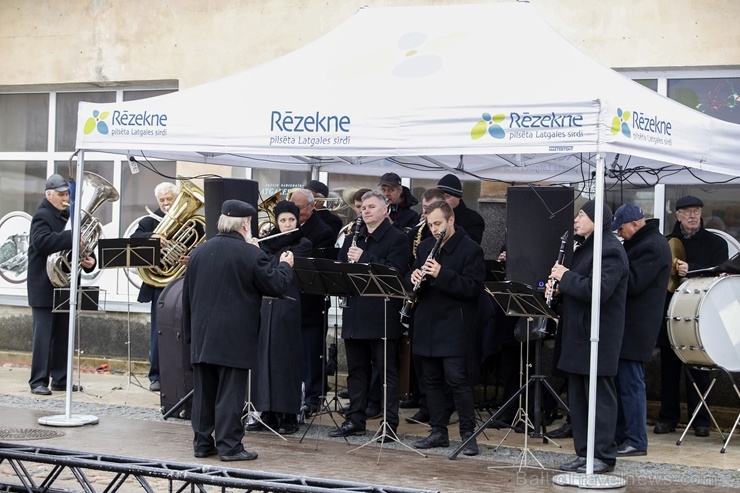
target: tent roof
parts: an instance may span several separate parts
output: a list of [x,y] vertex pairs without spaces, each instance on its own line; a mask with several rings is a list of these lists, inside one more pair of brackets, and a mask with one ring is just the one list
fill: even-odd
[[471,176],[513,182],[577,182],[589,179],[596,154],[609,153],[606,161],[629,167],[631,180],[639,184],[680,183],[727,180],[725,175],[740,176],[735,160],[740,153],[740,126],[717,120],[664,97],[591,60],[552,29],[528,3],[418,7],[364,8],[337,28],[307,46],[265,64],[210,83],[155,98],[121,103],[79,103],[77,143],[78,149],[206,163],[302,170],[318,168],[322,171],[370,175],[387,171],[389,167],[404,166],[403,176],[434,178],[452,169]]

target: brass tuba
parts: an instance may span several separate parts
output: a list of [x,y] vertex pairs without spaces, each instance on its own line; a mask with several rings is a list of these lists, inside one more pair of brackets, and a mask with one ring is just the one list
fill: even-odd
[[274,208],[280,200],[281,193],[278,191],[260,203],[257,208],[258,212],[258,238],[263,238],[269,235],[272,230],[277,226],[277,219],[274,213]]
[[160,250],[160,261],[158,266],[136,268],[143,282],[156,287],[163,287],[183,275],[187,265],[180,264],[180,257],[189,255],[191,251],[205,240],[205,217],[201,214],[195,213],[203,207],[205,201],[203,191],[189,180],[178,177],[181,184],[179,193],[171,206],[152,233],[167,238],[167,246]]
[[[107,201],[116,202],[119,198],[119,193],[106,179],[94,173],[84,171],[81,198],[77,198],[76,202],[81,208],[81,231],[80,236],[84,243],[79,252],[79,261],[82,261],[93,253],[102,234],[102,227],[99,220],[92,216],[100,206]],[[65,250],[48,255],[46,267],[47,274],[53,286],[58,287],[64,287],[69,286],[71,278],[71,250]]]

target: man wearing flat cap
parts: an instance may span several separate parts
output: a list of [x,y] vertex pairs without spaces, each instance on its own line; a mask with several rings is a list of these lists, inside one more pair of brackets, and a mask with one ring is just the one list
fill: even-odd
[[[51,395],[53,391],[66,391],[67,381],[67,370],[69,318],[67,313],[52,313],[54,288],[46,272],[47,257],[53,253],[72,249],[72,231],[64,229],[70,217],[69,204],[69,183],[60,174],[53,174],[47,180],[45,186],[45,195],[32,219],[29,236],[27,289],[29,305],[32,309],[33,327],[32,363],[29,383],[32,393],[38,395]],[[79,263],[84,270],[91,271],[95,264],[95,258],[89,257]],[[76,384],[72,390],[78,390]]]
[[312,180],[307,183],[305,188],[313,193],[315,201],[315,212],[319,217],[323,221],[327,224],[332,231],[335,239],[337,237],[343,225],[342,219],[329,210],[325,208],[323,198],[329,197],[329,189],[323,182],[316,180]]
[[382,175],[379,183],[379,187],[388,204],[389,216],[393,226],[407,233],[418,224],[420,215],[411,208],[418,204],[418,202],[409,189],[402,185],[402,181],[398,174],[390,172]]
[[201,458],[217,454],[222,461],[252,460],[258,457],[256,453],[245,450],[242,441],[244,434],[241,417],[248,385],[249,369],[256,367],[261,304],[263,296],[281,297],[290,288],[293,278],[293,255],[289,250],[281,254],[278,262],[272,262],[269,256],[259,248],[251,235],[251,218],[257,211],[248,203],[233,199],[223,202],[217,228],[219,233],[195,249],[190,257],[183,284],[182,302],[183,312],[183,329],[186,342],[190,344],[194,387],[191,421],[194,432],[194,457]]
[[[676,201],[675,205],[677,222],[668,237],[669,241],[674,238],[681,241],[686,255],[686,259],[675,259],[676,274],[681,278],[692,277],[691,271],[718,266],[729,258],[727,243],[722,238],[705,229],[702,221],[703,200],[693,196],[684,196]],[[680,380],[683,373],[683,364],[671,347],[667,332],[667,325],[665,317],[658,336],[657,344],[661,353],[661,406],[659,414],[659,420],[654,429],[655,434],[664,434],[674,431],[680,419]],[[706,409],[703,405],[692,424],[695,436],[705,437],[709,435],[709,416]],[[700,391],[705,393],[709,385],[709,376],[706,372],[689,368],[692,375]],[[697,392],[685,377],[686,394],[689,413],[693,412],[699,402]],[[666,313],[673,293],[667,291],[665,307]]]
[[[604,473],[612,471],[616,463],[617,447],[614,440],[617,421],[617,398],[615,379],[624,329],[626,296],[629,273],[627,255],[619,241],[609,230],[613,217],[610,208],[604,203],[602,211],[595,211],[595,201],[591,200],[583,205],[574,219],[575,240],[580,244],[573,254],[570,267],[556,263],[552,268],[546,291],[547,297],[553,288],[552,279],[559,282],[555,294],[562,302],[562,333],[561,352],[557,365],[558,369],[567,373],[569,406],[576,459],[560,465],[560,469],[569,472],[586,472],[588,413],[591,341],[591,311],[596,308],[599,312],[598,367],[596,373],[596,399],[593,473]],[[603,240],[601,252],[594,252],[595,217],[599,212],[603,218]],[[592,278],[593,257],[600,254],[602,269],[600,282]],[[601,307],[591,307],[592,286],[599,283]]]
[[629,262],[629,276],[627,291],[624,334],[619,357],[616,385],[618,398],[618,418],[615,439],[618,446],[618,457],[647,455],[648,442],[646,425],[647,415],[647,404],[645,382],[645,364],[651,361],[658,333],[665,314],[663,308],[666,287],[670,276],[672,260],[670,248],[666,239],[660,232],[658,219],[646,219],[641,207],[627,202],[617,209],[610,228],[624,239],[623,243]]
[[462,198],[463,194],[462,186],[458,177],[453,174],[447,174],[438,181],[437,188],[445,194],[445,199],[452,208],[455,216],[455,222],[457,229],[462,228],[476,243],[481,244],[485,226],[485,222],[482,216],[476,211],[469,209]]

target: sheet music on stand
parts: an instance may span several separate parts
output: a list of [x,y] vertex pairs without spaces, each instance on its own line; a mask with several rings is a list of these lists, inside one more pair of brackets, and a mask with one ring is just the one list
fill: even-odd
[[507,316],[547,317],[558,321],[558,316],[551,308],[546,305],[542,295],[526,284],[515,281],[503,281],[501,282],[484,282],[486,291],[491,295]]
[[142,267],[152,267],[158,265],[160,260],[160,241],[155,238],[115,238],[113,239],[100,239],[98,243],[98,256],[100,260],[100,268],[119,268]]

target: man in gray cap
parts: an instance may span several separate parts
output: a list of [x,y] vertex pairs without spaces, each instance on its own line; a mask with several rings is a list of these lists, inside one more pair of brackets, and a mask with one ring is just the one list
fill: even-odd
[[629,262],[629,277],[627,291],[624,334],[619,357],[616,385],[618,398],[618,416],[615,440],[618,446],[617,456],[638,456],[647,454],[648,441],[646,428],[647,410],[645,379],[645,364],[651,361],[659,329],[665,314],[663,307],[665,291],[670,275],[672,259],[668,241],[660,232],[658,219],[646,219],[641,207],[627,202],[618,208],[610,228],[624,239],[624,246]]
[[388,204],[389,216],[394,227],[400,229],[401,231],[408,232],[418,224],[420,215],[411,208],[419,203],[407,187],[403,186],[400,176],[394,172],[389,172],[382,175],[379,183],[379,187]]
[[245,401],[250,369],[256,367],[261,304],[263,296],[281,297],[291,287],[293,256],[289,250],[281,254],[279,264],[273,264],[269,256],[258,247],[256,240],[251,237],[251,218],[257,211],[248,203],[233,199],[223,202],[218,223],[218,234],[195,249],[191,255],[184,279],[182,296],[183,316],[183,328],[186,342],[190,344],[194,388],[191,421],[194,432],[194,457],[201,458],[218,454],[222,461],[254,460],[258,454],[244,450],[242,443],[244,431],[241,421],[242,409]]
[[[64,229],[70,217],[69,206],[69,184],[60,174],[53,174],[46,180],[45,195],[32,219],[29,237],[27,290],[29,305],[32,309],[33,329],[32,363],[29,384],[34,395],[52,395],[52,390],[66,391],[67,381],[68,335],[68,313],[52,313],[54,288],[46,272],[47,256],[57,252],[72,249],[72,231]],[[91,270],[95,264],[95,259],[90,257],[83,260],[80,265],[87,270]],[[79,390],[75,384],[72,390]]]
[[[702,200],[693,196],[684,196],[676,201],[675,209],[677,221],[671,233],[667,236],[669,240],[675,238],[681,241],[686,255],[686,259],[675,259],[675,268],[678,277],[692,277],[691,271],[718,266],[729,258],[727,243],[722,238],[705,229],[701,216],[704,205]],[[654,428],[654,434],[664,434],[674,431],[680,418],[680,380],[683,373],[683,364],[671,347],[667,332],[665,317],[658,336],[657,344],[661,353],[661,405],[658,422]],[[696,436],[704,437],[709,436],[709,415],[704,405],[692,424]],[[705,371],[688,368],[702,394],[709,388],[709,375]],[[685,378],[686,395],[689,412],[693,412],[699,402],[698,395],[689,380]],[[665,308],[667,312],[673,293],[667,292]]]

